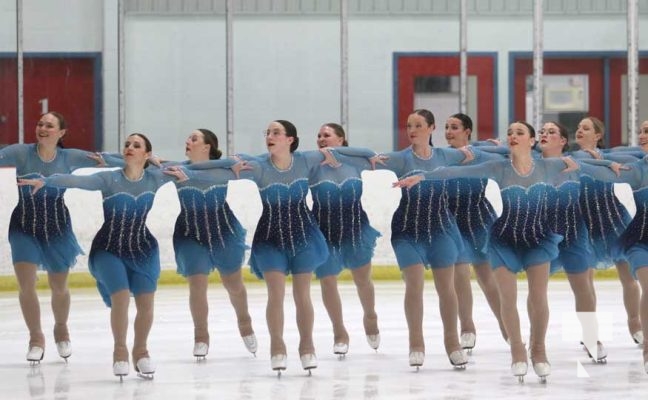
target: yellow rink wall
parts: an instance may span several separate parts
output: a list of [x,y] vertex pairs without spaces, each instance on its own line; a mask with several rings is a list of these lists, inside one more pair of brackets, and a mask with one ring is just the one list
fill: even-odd
[[[372,272],[372,276],[375,281],[398,281],[402,278],[398,266],[375,266]],[[69,276],[69,287],[74,288],[86,288],[95,286],[95,281],[89,272],[72,272]],[[186,279],[172,270],[162,270],[158,285],[186,285]],[[18,287],[15,276],[11,275],[0,276],[0,291],[4,292],[17,291]],[[615,268],[595,271],[595,280],[614,279],[619,279]],[[243,278],[246,283],[260,283],[263,282],[250,272],[249,268],[243,268]],[[39,279],[37,283],[38,289],[48,289],[46,273],[39,272]],[[352,281],[350,270],[344,270],[338,277],[338,281]],[[210,283],[221,283],[219,273],[212,273],[209,279]],[[566,274],[562,273],[557,273],[552,276],[550,280],[566,280]],[[425,274],[426,279],[432,280],[432,272],[428,269]],[[522,280],[526,279],[525,274],[519,274],[517,279]],[[473,281],[475,279],[473,271]]]

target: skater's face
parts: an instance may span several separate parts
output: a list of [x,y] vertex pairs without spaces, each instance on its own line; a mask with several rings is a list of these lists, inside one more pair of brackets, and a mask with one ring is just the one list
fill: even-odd
[[567,143],[567,139],[562,136],[559,127],[553,123],[549,122],[545,123],[539,133],[539,142],[540,148],[544,151],[558,152],[562,153],[564,147]]
[[56,146],[59,141],[66,133],[66,129],[61,129],[59,119],[52,114],[48,113],[43,115],[37,123],[35,131],[37,140],[39,144],[44,145]]
[[185,142],[185,153],[188,158],[193,161],[196,160],[208,160],[209,158],[210,146],[204,142],[204,134],[198,130],[193,130]]
[[319,148],[332,147],[338,147],[343,145],[344,139],[343,137],[338,136],[334,129],[327,125],[323,125],[320,129],[317,136],[317,144]]
[[471,134],[471,130],[464,127],[461,120],[457,118],[451,117],[446,121],[445,128],[445,137],[448,145],[454,148],[459,148],[465,146],[469,144],[469,139]]
[[511,152],[529,152],[534,145],[535,139],[531,134],[527,126],[521,123],[515,122],[510,125],[507,131],[507,139],[509,148]]
[[592,150],[597,148],[597,143],[601,140],[603,135],[602,132],[597,132],[594,124],[592,120],[588,118],[584,118],[578,125],[577,130],[575,136],[575,140],[578,145],[583,149],[592,149]]
[[648,151],[648,120],[642,122],[639,133],[638,138],[639,145],[645,150],[643,151]]
[[274,121],[268,125],[268,127],[265,132],[265,136],[266,144],[268,151],[273,154],[276,154],[284,152],[290,152],[290,146],[293,142],[295,138],[286,136],[286,131],[283,125],[278,122]]
[[429,125],[424,117],[418,114],[414,113],[408,116],[407,123],[407,132],[409,141],[413,145],[428,145],[432,133],[435,128],[435,124]]
[[151,151],[147,149],[147,144],[145,140],[140,136],[136,134],[128,136],[124,144],[123,157],[127,164],[140,165],[144,165],[148,159],[151,155]]

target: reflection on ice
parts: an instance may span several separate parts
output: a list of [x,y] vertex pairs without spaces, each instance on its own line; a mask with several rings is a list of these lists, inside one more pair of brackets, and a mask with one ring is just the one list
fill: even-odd
[[[0,333],[0,397],[10,399],[198,399],[277,400],[300,399],[411,399],[444,398],[478,399],[507,397],[556,399],[639,398],[648,392],[648,375],[642,370],[641,351],[631,340],[626,327],[620,285],[617,281],[597,282],[598,306],[611,336],[604,341],[609,354],[608,364],[593,364],[573,335],[561,331],[573,328],[565,315],[573,314],[574,302],[567,283],[551,281],[549,298],[551,312],[546,348],[553,369],[546,384],[541,384],[531,368],[522,385],[510,374],[510,354],[480,290],[475,290],[474,320],[477,325],[477,343],[465,372],[452,369],[444,350],[437,298],[432,284],[426,284],[424,329],[426,342],[426,362],[417,373],[408,364],[407,332],[403,309],[403,283],[376,283],[376,308],[380,318],[382,343],[377,353],[367,345],[362,324],[362,313],[353,284],[341,283],[340,288],[344,306],[345,320],[351,336],[348,355],[340,361],[332,351],[332,328],[320,299],[319,285],[312,285],[316,318],[314,335],[319,365],[310,378],[302,368],[297,353],[298,335],[294,327],[294,307],[287,305],[285,338],[288,348],[288,367],[279,379],[270,368],[269,341],[265,320],[266,288],[261,284],[248,285],[249,303],[259,343],[257,359],[247,352],[241,341],[234,314],[222,287],[210,287],[210,325],[212,336],[210,351],[206,360],[198,362],[192,357],[193,327],[187,305],[188,288],[184,287],[162,287],[156,295],[156,317],[148,348],[158,365],[154,381],[142,380],[132,370],[122,384],[112,374],[112,339],[109,326],[109,313],[94,290],[72,289],[71,335],[74,352],[67,366],[57,354],[51,337],[47,337],[45,356],[40,365],[31,368],[25,360],[27,335],[20,312],[16,293],[0,293],[0,319],[3,323]],[[51,314],[43,313],[43,331],[51,333]],[[576,366],[579,362],[589,377],[578,378]],[[521,291],[518,308],[524,309],[526,297]],[[42,293],[43,309],[49,306],[48,293]],[[522,332],[528,332],[528,323],[522,312]]]

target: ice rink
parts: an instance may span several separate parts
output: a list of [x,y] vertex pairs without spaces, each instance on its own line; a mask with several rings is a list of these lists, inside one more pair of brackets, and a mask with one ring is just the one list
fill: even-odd
[[[56,353],[51,333],[53,324],[47,291],[41,293],[44,329],[48,340],[44,358],[39,367],[30,367],[25,360],[28,337],[20,312],[16,293],[0,293],[0,355],[0,399],[7,399],[286,399],[485,399],[490,398],[589,399],[644,398],[648,390],[648,375],[643,371],[641,349],[632,342],[627,331],[620,286],[616,281],[597,282],[601,336],[609,354],[607,364],[593,364],[579,345],[579,329],[573,309],[573,298],[566,282],[551,281],[549,293],[551,312],[547,346],[552,372],[546,384],[540,383],[530,367],[525,382],[521,384],[510,374],[510,358],[508,349],[478,287],[474,285],[475,300],[474,317],[477,328],[477,343],[466,370],[453,370],[444,352],[437,296],[431,281],[426,283],[424,327],[427,347],[425,365],[417,372],[408,366],[407,330],[402,306],[404,286],[401,282],[376,282],[377,305],[382,341],[378,353],[369,348],[364,337],[361,308],[352,283],[341,283],[346,325],[351,337],[350,350],[345,359],[339,361],[332,353],[332,328],[322,305],[319,286],[314,282],[312,291],[315,310],[315,339],[319,364],[310,377],[300,366],[297,350],[298,339],[291,296],[287,294],[285,337],[288,348],[288,368],[280,378],[270,369],[269,340],[265,320],[266,289],[263,284],[248,284],[249,302],[259,346],[256,358],[247,352],[238,334],[234,314],[223,288],[217,285],[210,286],[210,317],[211,349],[206,360],[198,362],[192,356],[193,328],[189,311],[187,287],[161,287],[156,296],[156,315],[149,342],[149,352],[158,365],[154,380],[143,380],[132,371],[121,384],[112,373],[112,338],[109,326],[109,312],[94,289],[73,289],[70,325],[73,353],[67,365]],[[519,303],[524,338],[528,330],[525,304],[527,283],[521,281]],[[131,301],[131,320],[134,316],[134,305]],[[132,344],[132,324],[128,340]]]

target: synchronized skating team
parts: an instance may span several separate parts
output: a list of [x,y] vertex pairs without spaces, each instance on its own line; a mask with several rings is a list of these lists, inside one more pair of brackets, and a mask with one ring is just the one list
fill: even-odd
[[[380,337],[370,265],[379,232],[371,227],[361,203],[363,170],[388,169],[396,174],[403,195],[391,221],[391,241],[405,285],[404,307],[409,333],[409,365],[418,369],[424,362],[423,310],[424,270],[431,268],[438,297],[446,353],[453,368],[465,368],[477,336],[472,318],[471,265],[511,352],[511,373],[522,381],[530,359],[534,372],[544,380],[552,370],[544,347],[549,315],[547,293],[549,274],[564,269],[574,294],[576,312],[593,313],[597,310],[592,270],[615,263],[621,283],[631,339],[643,346],[644,367],[648,374],[648,296],[648,190],[648,121],[642,122],[638,146],[603,150],[604,124],[593,116],[581,120],[574,137],[579,150],[568,152],[568,129],[556,122],[546,122],[538,132],[523,120],[508,125],[506,145],[493,141],[470,143],[473,122],[465,113],[449,116],[444,129],[449,148],[431,147],[435,116],[426,109],[415,110],[407,119],[408,148],[388,153],[347,146],[344,129],[336,123],[323,124],[317,135],[318,150],[300,152],[296,126],[285,120],[271,121],[264,134],[268,153],[258,156],[239,154],[222,160],[216,135],[208,129],[193,130],[185,142],[186,161],[163,161],[153,156],[151,141],[140,132],[128,135],[121,154],[93,153],[61,146],[68,129],[64,117],[55,111],[42,115],[35,129],[36,143],[10,145],[0,150],[0,166],[17,168],[19,199],[9,222],[9,238],[22,313],[30,334],[26,360],[36,364],[44,357],[45,343],[36,288],[37,270],[47,270],[54,320],[54,339],[59,356],[66,359],[73,353],[67,324],[70,306],[67,274],[82,251],[76,240],[64,198],[66,188],[102,191],[104,221],[92,242],[88,266],[105,304],[111,308],[110,323],[114,339],[113,373],[121,378],[130,372],[129,359],[140,376],[152,377],[156,369],[146,345],[153,321],[154,297],[160,272],[158,243],[145,225],[156,191],[167,182],[174,181],[181,207],[172,236],[178,272],[189,281],[189,305],[194,324],[194,357],[206,357],[209,347],[207,276],[217,269],[237,316],[240,335],[247,350],[255,354],[258,348],[241,273],[246,248],[245,231],[226,202],[228,180],[251,179],[259,188],[263,209],[254,234],[249,262],[252,271],[267,284],[266,318],[270,337],[271,368],[280,374],[287,366],[283,307],[287,275],[291,275],[299,338],[298,350],[302,367],[309,372],[318,365],[313,339],[314,314],[310,291],[313,272],[321,285],[323,302],[334,328],[333,352],[341,357],[349,351],[349,335],[344,324],[336,277],[345,268],[350,269],[363,309],[363,323],[368,345],[378,350]],[[531,330],[527,344],[523,341],[517,307],[517,273],[526,272],[529,288],[527,303]],[[614,195],[614,184],[625,182],[633,188],[637,212],[633,218]],[[500,186],[502,213],[497,215],[485,195],[489,178]],[[135,300],[134,342],[129,355],[127,343],[129,297]],[[599,363],[608,355],[600,340],[594,345],[585,342],[585,350]],[[86,176],[71,175],[75,169],[90,167],[120,167]],[[310,190],[313,202],[311,210],[305,199]]]

